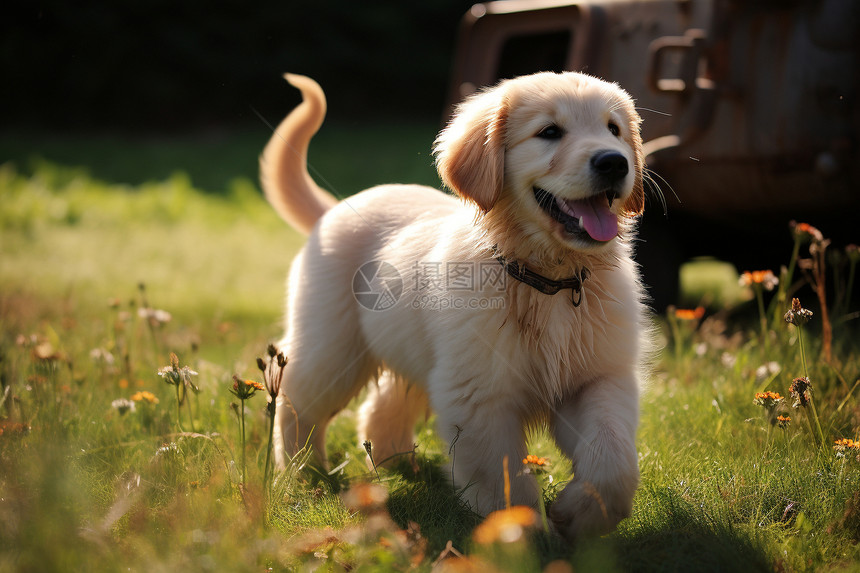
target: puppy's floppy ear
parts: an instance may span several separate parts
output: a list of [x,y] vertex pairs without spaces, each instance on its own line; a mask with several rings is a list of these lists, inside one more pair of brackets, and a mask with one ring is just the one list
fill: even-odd
[[631,144],[633,148],[635,165],[635,169],[634,174],[635,178],[632,192],[622,206],[623,213],[631,218],[643,214],[645,203],[644,182],[643,178],[644,168],[644,159],[641,134],[640,129],[641,119],[631,103],[628,110],[631,118],[630,122]]
[[498,87],[469,98],[458,107],[450,123],[439,135],[435,143],[436,167],[444,184],[463,198],[472,201],[485,213],[492,208],[502,191],[504,177],[505,129],[507,110],[503,95],[503,90]]

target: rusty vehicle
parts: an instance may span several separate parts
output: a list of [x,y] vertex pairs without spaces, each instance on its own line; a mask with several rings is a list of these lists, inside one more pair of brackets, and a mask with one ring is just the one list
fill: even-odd
[[679,264],[693,256],[710,255],[735,263],[740,270],[785,264],[791,241],[787,225],[792,218],[818,226],[837,245],[860,241],[860,110],[857,105],[860,44],[860,2],[849,0],[505,0],[474,5],[462,20],[448,101],[449,107],[472,92],[499,79],[542,70],[586,72],[620,84],[633,95],[644,121],[642,130],[652,185],[636,251],[657,306],[676,300]]

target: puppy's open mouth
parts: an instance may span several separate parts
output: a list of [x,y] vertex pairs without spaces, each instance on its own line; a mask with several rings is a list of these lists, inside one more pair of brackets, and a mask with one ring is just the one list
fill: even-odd
[[609,210],[617,194],[613,191],[596,194],[584,199],[573,200],[557,197],[545,190],[534,186],[534,196],[540,206],[549,217],[561,224],[566,234],[574,235],[579,238],[603,243],[612,240],[618,233],[618,224],[617,215]]

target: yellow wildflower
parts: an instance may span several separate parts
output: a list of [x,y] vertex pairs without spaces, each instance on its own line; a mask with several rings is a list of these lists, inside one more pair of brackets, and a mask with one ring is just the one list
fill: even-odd
[[158,404],[159,400],[153,393],[143,390],[145,391],[139,391],[133,394],[130,398],[132,401],[139,402],[143,401],[147,402],[151,404]]

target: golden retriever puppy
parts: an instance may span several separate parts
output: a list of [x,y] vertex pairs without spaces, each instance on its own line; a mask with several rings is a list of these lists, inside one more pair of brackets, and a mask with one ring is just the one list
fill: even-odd
[[629,513],[639,476],[635,443],[640,382],[647,340],[642,292],[631,252],[635,220],[644,207],[640,119],[628,94],[615,85],[580,73],[543,73],[506,80],[465,100],[435,143],[436,164],[443,183],[460,198],[417,185],[383,185],[338,202],[310,178],[305,164],[308,145],[326,113],[324,94],[316,83],[302,76],[285,76],[303,95],[303,101],[278,128],[260,159],[266,197],[287,222],[310,237],[292,264],[288,285],[286,334],[279,347],[289,356],[281,398],[293,407],[278,407],[276,458],[280,465],[309,439],[321,463],[325,464],[325,431],[329,420],[374,379],[359,413],[359,439],[371,441],[376,462],[413,449],[413,425],[430,407],[436,413],[438,433],[451,444],[451,473],[466,502],[483,514],[505,506],[503,459],[509,458],[511,503],[536,506],[540,494],[533,477],[516,469],[526,454],[527,431],[545,423],[573,466],[573,477],[551,506],[550,516],[558,531],[568,538],[611,531]]

